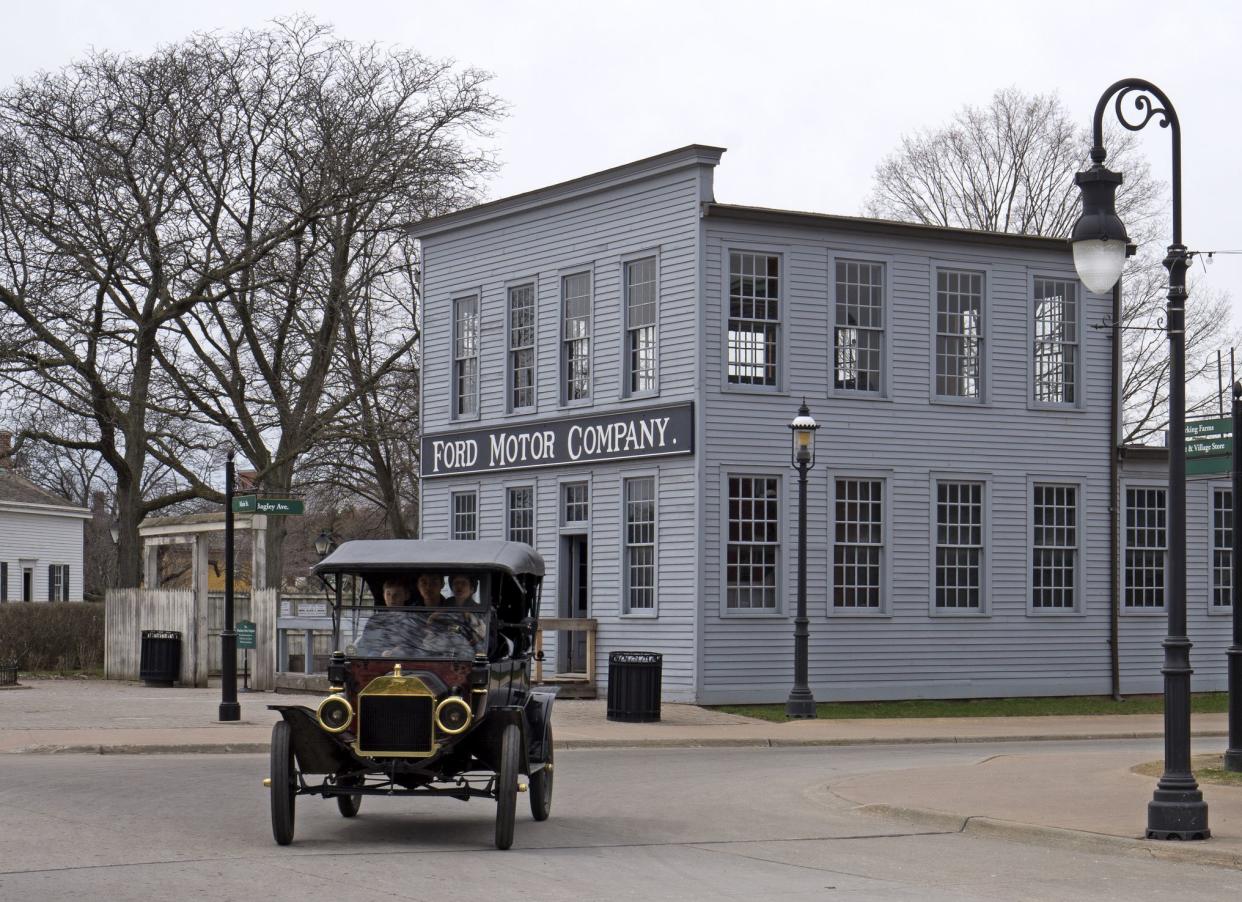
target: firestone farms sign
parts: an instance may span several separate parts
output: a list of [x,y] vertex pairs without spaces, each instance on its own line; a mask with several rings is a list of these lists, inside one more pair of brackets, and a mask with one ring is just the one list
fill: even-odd
[[422,478],[689,453],[693,451],[694,416],[692,403],[540,422],[515,427],[472,430],[423,437],[421,448]]

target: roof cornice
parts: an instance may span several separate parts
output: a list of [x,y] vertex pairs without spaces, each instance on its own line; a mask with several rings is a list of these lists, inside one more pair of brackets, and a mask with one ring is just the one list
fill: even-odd
[[868,218],[723,204],[709,202],[702,205],[703,217],[823,229],[830,228],[898,237],[973,243],[984,245],[1053,251],[1068,255],[1072,252],[1067,239],[1044,236],[1034,236],[946,227]]
[[694,144],[563,182],[489,202],[421,221],[408,227],[407,231],[412,237],[423,239],[457,229],[486,222],[553,203],[575,199],[693,165],[717,166],[725,149],[708,145]]
[[0,512],[45,514],[85,519],[89,519],[93,516],[90,510],[70,505],[57,505],[8,501],[0,500]]

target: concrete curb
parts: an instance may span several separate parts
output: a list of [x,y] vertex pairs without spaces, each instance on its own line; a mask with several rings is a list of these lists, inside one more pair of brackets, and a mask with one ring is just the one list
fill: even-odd
[[1135,837],[1106,834],[1060,827],[1031,824],[982,816],[963,815],[931,809],[911,808],[880,804],[865,804],[854,807],[853,811],[878,817],[900,819],[936,830],[956,832],[1015,841],[1026,841],[1054,847],[1103,852],[1120,852],[1145,858],[1177,862],[1213,865],[1242,871],[1242,853],[1212,848],[1211,842],[1157,842]]
[[[1011,742],[1080,741],[1147,739],[1162,739],[1163,732],[1137,732],[1125,733],[1013,735],[929,737],[866,737],[844,738],[702,738],[562,739],[557,741],[557,748],[564,750],[639,748],[670,749],[834,747],[881,745],[939,744],[969,744]],[[2,751],[0,755],[31,754],[114,754],[123,755],[176,754],[255,754],[269,752],[269,741],[226,743],[148,744],[118,744],[96,743],[67,745],[47,744],[21,747]],[[1193,738],[1212,738],[1227,737],[1227,731],[1205,730],[1192,732]]]

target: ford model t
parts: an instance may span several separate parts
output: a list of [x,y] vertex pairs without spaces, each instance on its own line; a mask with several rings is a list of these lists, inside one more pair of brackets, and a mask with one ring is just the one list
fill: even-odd
[[553,782],[553,740],[550,717],[555,690],[532,688],[529,681],[544,561],[529,545],[508,542],[379,540],[346,542],[314,568],[331,593],[334,648],[327,668],[331,694],[314,709],[291,705],[270,706],[283,716],[273,729],[269,780],[273,831],[277,844],[292,842],[296,797],[315,795],[334,798],[344,818],[355,817],[364,796],[446,796],[462,800],[480,797],[496,801],[495,845],[504,850],[512,844],[517,795],[527,790],[535,821],[549,816]]

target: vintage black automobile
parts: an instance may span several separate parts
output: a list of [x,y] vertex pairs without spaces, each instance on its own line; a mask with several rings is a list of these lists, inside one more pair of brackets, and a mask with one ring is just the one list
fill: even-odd
[[495,846],[506,850],[513,842],[517,794],[528,790],[533,819],[543,821],[550,813],[553,783],[553,738],[550,715],[556,691],[529,684],[544,562],[527,544],[493,541],[379,540],[346,542],[314,568],[332,597],[334,647],[327,669],[331,692],[318,706],[272,705],[283,717],[273,728],[270,778],[272,824],[275,841],[284,846],[293,840],[296,797],[307,794],[334,798],[343,817],[354,818],[365,795],[438,795],[464,800],[480,797],[496,800]]

